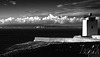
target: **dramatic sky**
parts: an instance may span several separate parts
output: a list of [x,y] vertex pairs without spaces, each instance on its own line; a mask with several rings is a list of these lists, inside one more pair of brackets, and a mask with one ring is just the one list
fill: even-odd
[[[41,17],[46,16],[49,14],[57,15],[72,16],[70,17],[74,16],[79,17],[84,17],[84,15],[86,15],[91,12],[95,15],[98,16],[100,16],[100,0],[0,0],[0,18],[16,17],[20,17],[25,16],[23,17],[28,16],[43,16]],[[73,25],[77,26],[82,24],[76,23],[78,24],[66,24],[69,25]]]
[[42,16],[49,15],[47,14],[51,13],[55,15],[61,15],[76,16],[81,16],[90,12],[94,13],[95,15],[99,15],[100,13],[100,0],[0,0],[0,17],[2,18],[10,16],[18,17],[21,16],[32,16],[37,15]]

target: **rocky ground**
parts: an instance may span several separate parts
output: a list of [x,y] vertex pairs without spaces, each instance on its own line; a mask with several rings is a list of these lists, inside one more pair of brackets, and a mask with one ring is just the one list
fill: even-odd
[[100,43],[98,42],[83,42],[85,43],[81,42],[72,43],[62,42],[50,42],[36,41],[29,41],[31,42],[22,43],[14,45],[8,48],[6,48],[6,50],[1,53],[3,54],[0,54],[0,56],[7,57],[42,57],[40,56],[45,57],[52,56],[63,57],[67,57],[65,56],[70,57],[88,57],[90,55],[98,55],[99,57],[100,50],[99,52],[100,47]]

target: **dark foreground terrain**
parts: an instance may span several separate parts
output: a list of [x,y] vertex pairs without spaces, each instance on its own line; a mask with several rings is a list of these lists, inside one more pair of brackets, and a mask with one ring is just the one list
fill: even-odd
[[53,57],[89,57],[87,56],[94,57],[99,57],[100,55],[99,56],[100,50],[99,52],[100,48],[100,42],[92,42],[78,43],[70,43],[64,42],[66,43],[62,42],[64,43],[58,42],[28,42],[27,44],[23,43],[24,44],[17,44],[12,46],[5,50],[5,53],[1,54],[0,56],[7,57],[50,57],[48,56]]

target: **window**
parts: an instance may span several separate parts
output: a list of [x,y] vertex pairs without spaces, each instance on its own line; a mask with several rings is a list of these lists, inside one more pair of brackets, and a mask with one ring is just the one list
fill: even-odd
[[93,29],[93,26],[90,27]]

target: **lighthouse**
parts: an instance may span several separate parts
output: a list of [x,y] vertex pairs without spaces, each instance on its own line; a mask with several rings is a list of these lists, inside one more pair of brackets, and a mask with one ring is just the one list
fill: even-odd
[[85,37],[83,36],[87,37],[91,37],[93,35],[97,35],[98,33],[98,23],[96,19],[96,17],[92,16],[92,13],[89,13],[89,15],[85,17],[85,20],[83,20],[82,25],[82,36]]

